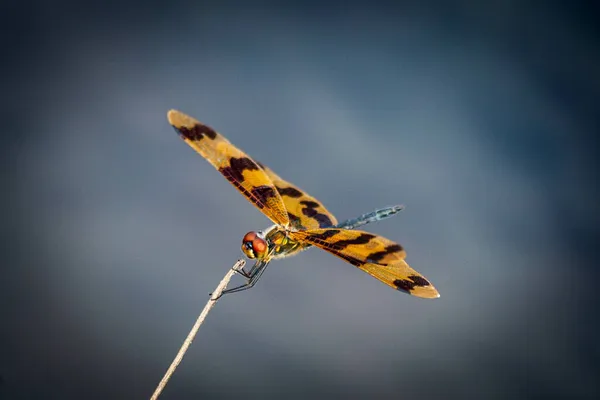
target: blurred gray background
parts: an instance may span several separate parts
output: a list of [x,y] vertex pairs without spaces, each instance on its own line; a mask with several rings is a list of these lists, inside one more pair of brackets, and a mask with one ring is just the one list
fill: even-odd
[[387,205],[402,203],[407,208],[398,216],[366,228],[404,244],[410,264],[430,279],[442,294],[432,302],[398,293],[331,255],[315,249],[273,264],[253,290],[224,298],[213,311],[161,398],[401,398],[589,398],[600,394],[597,279],[598,183],[598,107],[600,87],[597,10],[593,3],[509,1],[292,3],[182,2],[8,2],[0,6],[2,18],[2,268],[0,278],[0,399],[142,399],[150,396],[217,282],[241,254],[239,246],[246,231],[268,227],[269,221],[237,193],[220,174],[179,139],[165,119],[169,108],[181,109],[218,130],[238,146],[320,200],[341,220]]

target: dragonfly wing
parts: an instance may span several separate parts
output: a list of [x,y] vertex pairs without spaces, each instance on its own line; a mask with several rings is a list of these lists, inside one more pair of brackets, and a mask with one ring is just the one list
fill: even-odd
[[439,294],[433,285],[422,275],[410,267],[405,261],[406,253],[401,245],[383,237],[362,231],[333,228],[311,229],[302,231],[290,232],[289,236],[294,240],[313,245],[329,252],[357,267],[393,288],[418,297],[431,298],[438,298]]
[[168,114],[168,120],[185,142],[202,156],[220,172],[251,202],[275,223],[284,226],[288,226],[289,218],[282,197],[267,174],[252,158],[229,142],[226,138],[208,126],[185,114],[172,109]]

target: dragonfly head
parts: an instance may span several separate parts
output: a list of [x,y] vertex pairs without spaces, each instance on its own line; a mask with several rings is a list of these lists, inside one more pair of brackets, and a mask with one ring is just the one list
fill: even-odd
[[256,232],[252,231],[246,234],[243,239],[241,248],[243,252],[248,258],[253,259],[262,259],[267,255],[268,251],[268,246],[266,240]]

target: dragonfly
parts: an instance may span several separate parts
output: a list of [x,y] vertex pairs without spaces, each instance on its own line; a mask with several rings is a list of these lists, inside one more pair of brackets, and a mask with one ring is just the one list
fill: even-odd
[[363,225],[390,217],[402,210],[403,206],[385,207],[340,223],[319,201],[296,186],[284,180],[265,165],[255,160],[231,143],[221,134],[190,116],[176,110],[170,110],[167,115],[169,122],[181,138],[220,172],[242,195],[275,224],[264,230],[249,232],[243,236],[241,248],[246,257],[256,261],[249,271],[243,268],[236,271],[245,278],[245,284],[225,290],[223,294],[238,292],[254,287],[272,260],[289,257],[313,246],[324,250],[340,258],[400,292],[423,298],[439,298],[439,293],[429,280],[409,266],[405,260],[407,254],[401,245],[381,236],[355,229]]

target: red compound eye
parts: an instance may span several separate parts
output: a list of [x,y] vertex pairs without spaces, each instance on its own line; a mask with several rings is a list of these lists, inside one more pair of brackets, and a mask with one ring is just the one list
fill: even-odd
[[247,257],[252,259],[257,258],[262,258],[267,252],[267,242],[263,238],[259,237],[256,232],[248,232],[244,237],[242,241],[242,250]]
[[265,253],[267,249],[267,244],[265,240],[259,237],[255,237],[253,241],[252,240],[252,245],[255,253],[257,257],[259,257]]
[[243,238],[242,242],[244,243],[248,242],[252,242],[257,236],[256,232],[248,232]]

